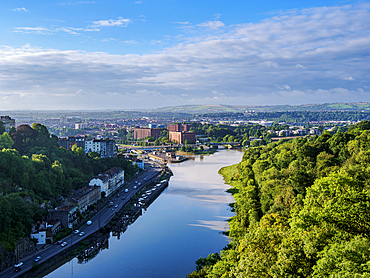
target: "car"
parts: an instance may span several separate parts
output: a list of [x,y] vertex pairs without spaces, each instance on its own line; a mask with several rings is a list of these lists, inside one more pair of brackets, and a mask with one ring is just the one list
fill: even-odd
[[79,236],[83,236],[84,234],[84,232],[80,232],[79,235]]
[[136,189],[138,187],[136,185],[132,188]]
[[56,244],[60,245],[62,242],[61,241],[57,241]]
[[135,181],[136,185],[138,182],[139,181]]
[[72,232],[75,234],[79,234],[79,230],[76,230]]
[[118,197],[121,195],[117,194],[117,198]]
[[13,266],[15,267],[13,268],[20,268],[23,264],[23,262],[19,262]]
[[86,225],[90,226],[92,223],[92,221],[88,220],[90,221],[87,221]]
[[125,189],[126,194],[128,191],[128,189]]
[[118,206],[118,204],[116,204],[115,207],[116,209]]
[[64,243],[60,243],[62,244],[59,246],[64,247],[67,245],[67,242],[62,242]]
[[34,262],[37,262],[41,260],[41,256],[37,256],[34,260]]

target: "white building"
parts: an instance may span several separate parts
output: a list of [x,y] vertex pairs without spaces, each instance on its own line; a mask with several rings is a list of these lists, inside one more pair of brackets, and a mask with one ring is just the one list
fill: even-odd
[[15,119],[10,118],[12,117],[6,116],[0,116],[0,121],[2,121],[4,123],[5,131],[8,132],[10,131],[10,129],[12,126],[15,127]]
[[106,139],[97,139],[93,140],[85,141],[85,153],[94,152],[98,153],[102,158],[107,157],[112,157],[117,154],[116,153],[116,149],[115,142],[114,140]]
[[86,123],[75,123],[75,129],[84,129],[88,127],[88,124]]
[[105,195],[108,196],[114,192],[117,189],[124,184],[124,170],[121,169],[116,167],[109,170],[101,174],[94,178],[90,181],[89,186],[100,186],[101,192],[105,192]]

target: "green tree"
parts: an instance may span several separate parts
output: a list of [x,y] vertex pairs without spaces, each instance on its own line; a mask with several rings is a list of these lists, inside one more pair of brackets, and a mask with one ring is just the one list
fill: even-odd
[[1,120],[0,122],[0,134],[3,134],[5,131],[5,125]]
[[118,137],[123,138],[125,138],[128,133],[126,129],[124,128],[119,129],[117,130],[118,136]]
[[8,149],[12,148],[12,147],[14,143],[9,134],[5,132],[1,135],[0,136],[0,149],[6,148]]

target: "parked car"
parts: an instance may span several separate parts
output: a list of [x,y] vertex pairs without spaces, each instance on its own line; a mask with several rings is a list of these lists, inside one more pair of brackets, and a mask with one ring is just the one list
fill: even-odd
[[37,256],[34,260],[34,262],[37,262],[41,260],[41,256]]
[[128,189],[125,189],[126,194],[128,191]]
[[83,236],[84,234],[84,232],[80,232],[79,235],[79,236]]
[[88,220],[90,221],[87,221],[86,225],[90,226],[92,223],[92,221]]
[[72,233],[76,234],[79,234],[79,230],[76,230]]
[[67,244],[67,242],[63,242],[61,245],[61,247],[65,247]]

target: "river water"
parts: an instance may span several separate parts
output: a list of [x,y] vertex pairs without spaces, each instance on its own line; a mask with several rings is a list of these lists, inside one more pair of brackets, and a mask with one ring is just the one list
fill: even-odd
[[184,277],[195,269],[195,261],[201,256],[205,258],[208,254],[221,251],[228,242],[228,238],[221,233],[227,229],[227,219],[233,215],[227,203],[233,202],[232,196],[224,191],[230,187],[225,184],[222,177],[218,174],[218,170],[222,167],[240,162],[243,152],[236,150],[222,150],[210,156],[198,156],[194,159],[178,164],[169,165],[174,174],[170,181],[169,186],[131,226],[122,234],[118,237],[110,236],[107,249],[101,250],[99,254],[87,262],[81,263],[75,258],[66,263],[45,277],[52,278],[79,277],[126,277],[149,278]]

